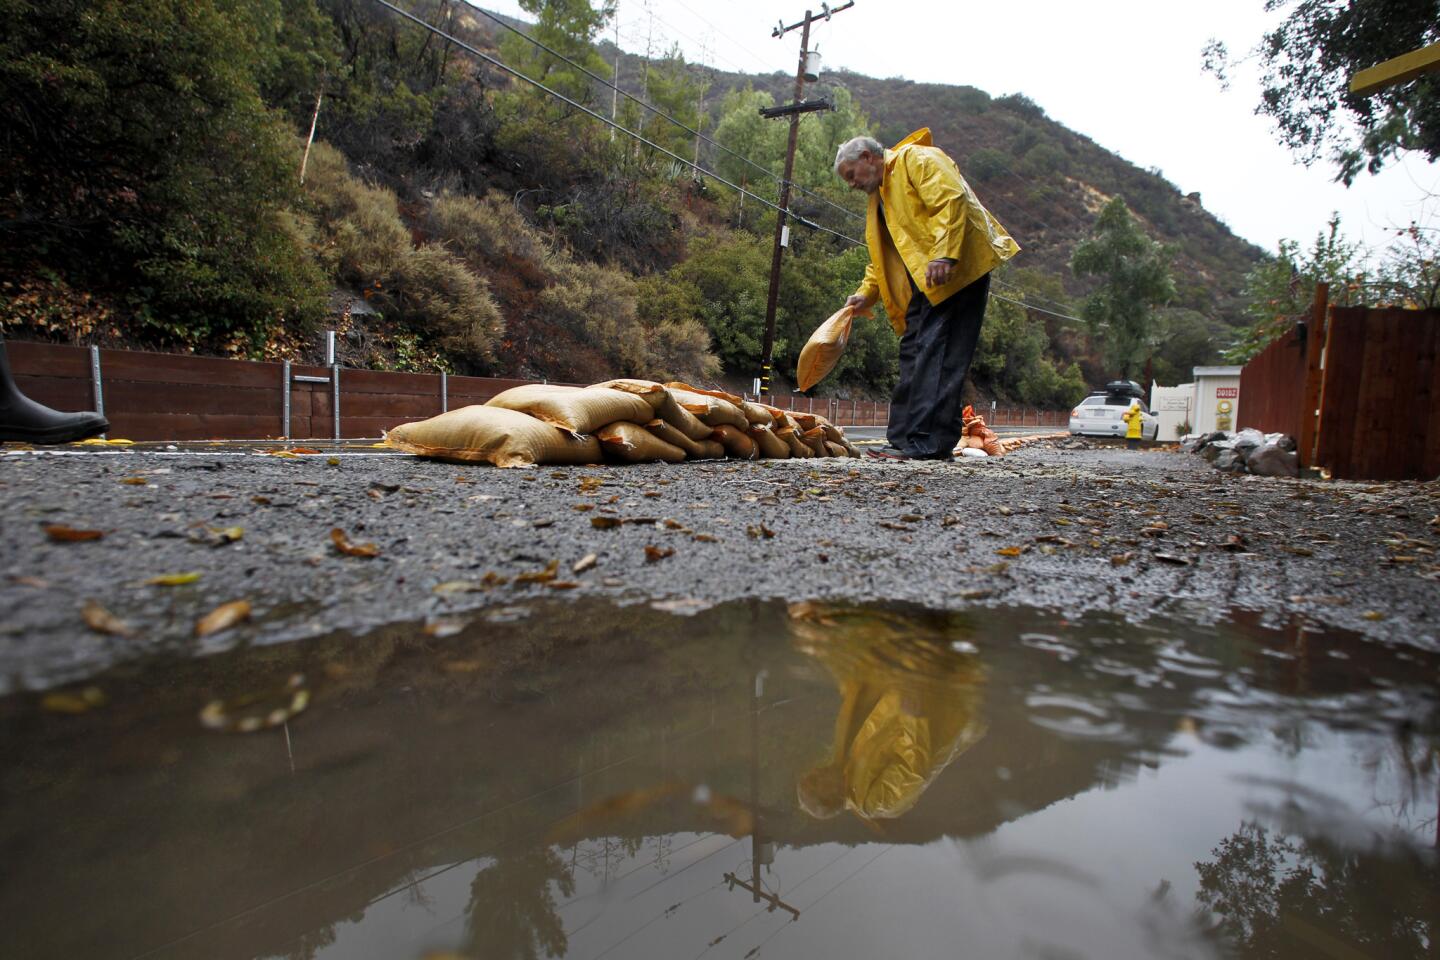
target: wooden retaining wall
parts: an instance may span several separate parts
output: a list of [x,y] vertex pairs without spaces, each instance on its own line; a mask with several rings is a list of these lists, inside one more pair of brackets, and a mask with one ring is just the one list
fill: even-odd
[[[103,349],[97,351],[103,409],[112,424],[111,436],[137,440],[274,439],[284,438],[284,364]],[[390,372],[342,368],[339,374],[340,437],[376,437],[400,423],[426,418],[465,405],[482,403],[506,389],[532,381]],[[61,410],[88,410],[97,408],[90,348],[7,340],[8,353],[19,387],[35,400]],[[335,435],[333,388],[330,368],[291,365],[289,439],[332,439]],[[885,427],[889,416],[888,402],[778,394],[772,402],[782,409],[822,414],[841,426]],[[1069,410],[1046,410],[1003,404],[977,410],[992,425],[1063,428],[1068,424]]]

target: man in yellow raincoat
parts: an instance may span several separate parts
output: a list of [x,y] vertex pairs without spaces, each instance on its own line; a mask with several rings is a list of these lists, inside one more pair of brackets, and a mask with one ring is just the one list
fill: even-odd
[[880,298],[900,338],[899,381],[893,394],[886,447],[874,455],[897,459],[949,459],[961,433],[961,392],[976,346],[988,297],[990,271],[1018,253],[1019,246],[981,204],[950,157],[932,144],[928,128],[920,129],[887,151],[874,138],[858,137],[840,146],[834,170],[848,185],[869,195],[866,231],[870,260],[862,283],[846,304],[865,311]]
[[983,738],[987,728],[981,716],[986,673],[977,655],[960,653],[950,646],[951,633],[930,628],[921,618],[865,608],[802,601],[789,606],[790,623],[798,649],[826,664],[842,696],[829,756],[801,777],[796,787],[799,806],[813,817],[824,820],[847,810],[868,823],[897,818],[909,811],[946,767]]
[[1128,449],[1138,449],[1142,437],[1143,415],[1138,401],[1132,401],[1131,406],[1122,414],[1122,418],[1127,425],[1126,436]]

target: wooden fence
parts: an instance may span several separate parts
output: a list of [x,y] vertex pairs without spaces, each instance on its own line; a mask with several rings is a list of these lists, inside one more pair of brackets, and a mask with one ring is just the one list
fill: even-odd
[[1247,363],[1241,378],[1241,425],[1288,433],[1297,438],[1301,465],[1326,467],[1336,479],[1404,480],[1440,478],[1440,310],[1375,309],[1360,307],[1328,307],[1326,287],[1320,286],[1309,320]]
[[1243,428],[1252,427],[1265,432],[1280,432],[1298,439],[1301,434],[1304,386],[1307,374],[1307,325],[1298,325],[1249,361],[1242,369],[1239,390],[1241,399],[1239,425]]
[[[506,389],[531,381],[292,365],[14,341],[6,344],[19,387],[37,401],[62,410],[102,409],[113,425],[111,435],[136,440],[164,440],[374,437],[402,422],[423,419],[463,405],[482,403]],[[820,414],[842,426],[885,427],[889,416],[888,402],[778,394],[772,402],[782,409]],[[992,426],[1065,427],[1069,412],[1001,404],[976,408]]]

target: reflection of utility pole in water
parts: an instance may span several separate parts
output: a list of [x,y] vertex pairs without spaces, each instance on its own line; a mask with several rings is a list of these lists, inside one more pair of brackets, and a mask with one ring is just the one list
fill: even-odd
[[764,836],[764,828],[759,801],[759,727],[760,699],[763,694],[764,679],[769,671],[762,669],[755,674],[751,704],[750,806],[752,819],[751,880],[747,882],[738,878],[734,873],[726,872],[723,876],[731,891],[738,886],[752,893],[752,901],[758,903],[764,901],[768,903],[767,911],[772,912],[778,907],[790,913],[794,919],[798,919],[800,911],[782,900],[779,895],[763,891],[760,874],[761,865],[773,863],[774,855],[773,843]]

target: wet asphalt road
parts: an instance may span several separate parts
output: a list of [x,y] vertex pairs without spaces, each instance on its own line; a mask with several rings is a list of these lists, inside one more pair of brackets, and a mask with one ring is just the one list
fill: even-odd
[[[906,601],[947,608],[1037,605],[1071,613],[1105,609],[1139,621],[1156,614],[1211,622],[1234,607],[1261,611],[1272,625],[1311,623],[1359,631],[1377,640],[1440,647],[1440,482],[1378,484],[1277,480],[1218,473],[1198,457],[1160,448],[1132,452],[1099,443],[1075,450],[1047,442],[993,460],[905,463],[844,459],[511,469],[441,464],[359,447],[282,459],[248,447],[0,453],[0,683],[6,689],[54,685],[154,650],[208,651],[243,643],[277,642],[405,620],[443,625],[476,610],[564,594],[660,604],[677,612],[740,597]],[[195,624],[220,603],[249,602],[251,619],[201,640]],[[345,556],[330,539],[337,527],[351,543],[374,543],[377,557]],[[102,532],[100,539],[60,543],[44,530],[55,525]],[[200,574],[193,582],[167,586],[146,581],[174,574]]]

